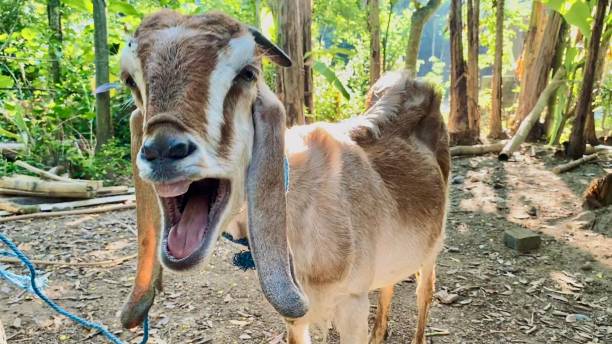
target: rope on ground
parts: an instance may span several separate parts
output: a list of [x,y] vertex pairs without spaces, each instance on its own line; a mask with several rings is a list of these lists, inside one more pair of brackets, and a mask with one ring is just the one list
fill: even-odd
[[[75,315],[60,306],[44,294],[40,289],[37,283],[36,271],[32,263],[18,247],[4,235],[0,232],[0,241],[2,241],[25,266],[29,271],[29,278],[32,291],[37,296],[56,312],[70,319],[85,328],[97,330],[113,344],[124,344],[121,340],[112,333],[105,327],[100,324],[90,321]],[[145,317],[143,324],[143,337],[141,344],[147,343],[149,334],[148,321],[148,317]],[[0,267],[0,272],[3,271]]]

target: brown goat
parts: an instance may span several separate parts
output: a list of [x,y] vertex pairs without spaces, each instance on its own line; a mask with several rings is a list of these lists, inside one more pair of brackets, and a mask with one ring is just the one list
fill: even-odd
[[[158,247],[160,262],[169,270],[182,271],[203,265],[223,230],[246,228],[262,290],[269,302],[286,319],[289,343],[310,343],[309,325],[333,322],[343,343],[368,343],[368,291],[381,289],[379,311],[369,343],[383,342],[394,284],[417,272],[418,320],[414,343],[424,343],[424,332],[435,279],[435,261],[443,242],[450,162],[447,131],[439,111],[439,98],[430,86],[409,79],[403,72],[384,75],[369,92],[366,114],[338,123],[318,123],[286,129],[284,107],[263,81],[259,67],[261,54],[286,67],[292,63],[285,54],[256,31],[219,12],[187,17],[170,11],[162,11],[145,19],[124,51],[122,61],[122,78],[133,92],[138,108],[132,116],[132,131],[137,193],[140,252],[137,281],[121,318],[125,326],[135,326],[151,305],[158,268],[152,247]],[[288,192],[284,189],[284,158],[290,164]],[[247,226],[234,225],[238,221]]]

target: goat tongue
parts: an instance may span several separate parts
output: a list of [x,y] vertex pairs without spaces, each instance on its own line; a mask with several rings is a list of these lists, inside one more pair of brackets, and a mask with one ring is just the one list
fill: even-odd
[[189,256],[198,248],[202,240],[207,229],[208,221],[209,203],[208,196],[204,193],[194,193],[189,195],[187,202],[178,223],[172,227],[168,236],[168,249],[170,254],[177,259],[181,259]]

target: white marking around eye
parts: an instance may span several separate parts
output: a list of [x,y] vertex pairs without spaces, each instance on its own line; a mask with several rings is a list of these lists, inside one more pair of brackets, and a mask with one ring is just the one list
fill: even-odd
[[138,88],[143,102],[141,111],[143,111],[143,115],[147,116],[145,112],[146,111],[147,97],[143,71],[140,60],[137,55],[137,41],[133,38],[129,38],[122,52],[121,61],[121,69],[127,71],[131,75],[135,82]]
[[230,40],[228,46],[220,52],[217,58],[217,64],[210,76],[209,82],[208,105],[206,111],[208,122],[207,126],[208,140],[212,146],[217,147],[221,138],[221,129],[223,122],[223,103],[226,96],[239,69],[253,60],[255,51],[255,43],[253,37],[249,33],[244,35]]

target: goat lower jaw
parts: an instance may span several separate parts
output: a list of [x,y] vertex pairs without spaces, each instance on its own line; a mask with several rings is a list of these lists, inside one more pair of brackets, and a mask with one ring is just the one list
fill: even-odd
[[191,183],[182,194],[172,197],[160,197],[165,221],[161,243],[161,258],[163,265],[172,270],[178,271],[192,269],[211,254],[220,231],[221,218],[228,204],[231,192],[231,184],[229,180],[205,178]]

